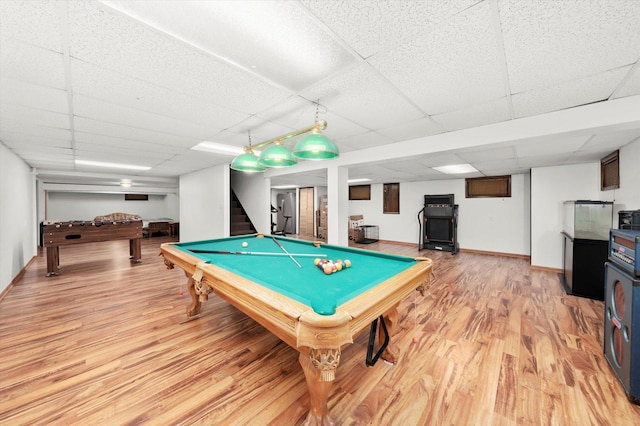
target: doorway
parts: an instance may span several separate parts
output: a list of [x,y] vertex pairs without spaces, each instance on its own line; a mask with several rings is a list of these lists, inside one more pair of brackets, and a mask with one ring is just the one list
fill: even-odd
[[308,188],[299,188],[299,234],[305,236],[315,236],[314,227],[314,196],[315,192],[313,187]]

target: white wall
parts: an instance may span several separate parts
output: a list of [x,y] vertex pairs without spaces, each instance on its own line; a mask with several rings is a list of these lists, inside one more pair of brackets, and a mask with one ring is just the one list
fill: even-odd
[[532,169],[532,198],[531,202],[532,246],[531,265],[562,269],[562,238],[563,214],[562,205],[565,200],[582,200],[614,201],[614,213],[612,226],[616,229],[618,220],[617,210],[640,210],[640,169],[638,165],[640,161],[640,138],[620,149],[620,188],[615,190],[600,191],[600,162],[577,165]]
[[192,241],[228,237],[230,233],[230,170],[228,165],[222,165],[180,176],[180,241]]
[[163,217],[171,218],[177,221],[181,220],[180,219],[179,206],[180,201],[179,194],[175,194],[171,193],[172,194],[167,194],[164,198],[164,213]]
[[[615,198],[615,207],[620,210],[636,210],[640,209],[640,138],[636,140],[620,149],[620,189],[605,192],[611,192],[614,200]],[[615,220],[617,225],[617,211]]]
[[562,251],[563,205],[564,201],[573,200],[589,200],[610,201],[603,197],[600,188],[599,171],[600,163],[588,163],[588,164],[535,168],[531,172],[531,229],[532,241],[531,264],[535,266],[562,269]]
[[7,288],[11,282],[26,265],[37,253],[36,199],[36,180],[29,166],[4,146],[0,143],[0,282],[0,292]]
[[47,210],[45,219],[66,220],[90,220],[97,216],[118,212],[140,215],[144,219],[169,218],[179,221],[178,208],[179,199],[174,195],[149,195],[148,201],[124,201],[124,194],[112,194],[65,192],[47,192]]
[[529,175],[512,175],[511,198],[465,198],[465,179],[459,179],[419,182],[400,182],[400,214],[383,214],[382,184],[371,185],[371,200],[349,200],[349,215],[364,214],[365,224],[379,225],[379,236],[381,240],[398,241],[419,244],[420,226],[417,215],[424,208],[424,195],[454,194],[455,203],[459,205],[458,238],[460,248],[523,255],[529,255],[530,246],[529,187],[530,179]]

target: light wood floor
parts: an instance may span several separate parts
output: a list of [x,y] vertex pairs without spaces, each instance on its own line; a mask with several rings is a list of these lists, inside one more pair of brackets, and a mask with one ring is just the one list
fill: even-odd
[[[86,244],[60,248],[62,275],[46,279],[46,258],[41,254],[0,303],[0,425],[300,425],[308,408],[306,385],[296,352],[239,311],[214,296],[204,304],[201,317],[184,322],[188,295],[180,295],[186,281],[181,270],[165,270],[157,247],[168,238],[152,238],[143,240],[143,264],[129,265],[127,241]],[[407,255],[431,257],[435,263],[435,277],[426,296],[412,295],[400,304],[401,320],[394,341],[402,354],[398,364],[365,367],[367,335],[362,335],[344,351],[328,407],[340,425],[640,425],[640,407],[629,402],[602,355],[603,303],[564,294],[556,273],[531,269],[525,260],[466,253],[419,252],[416,247],[377,243],[364,248]]]

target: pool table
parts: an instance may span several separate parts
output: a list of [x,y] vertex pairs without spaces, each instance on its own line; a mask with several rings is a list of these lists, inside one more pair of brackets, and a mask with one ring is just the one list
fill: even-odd
[[[353,342],[353,338],[381,316],[391,337],[397,319],[397,307],[400,301],[417,289],[423,290],[432,271],[432,260],[425,258],[417,259],[315,242],[259,234],[202,241],[161,244],[161,253],[168,268],[179,267],[185,272],[192,301],[187,310],[187,316],[197,315],[209,294],[213,293],[224,299],[255,320],[300,353],[299,360],[305,375],[310,396],[310,410],[305,424],[333,424],[327,409],[327,401],[339,362],[342,347]],[[352,266],[327,275],[313,264],[315,259],[349,260]],[[393,364],[397,358],[391,349],[386,349],[381,357]]]

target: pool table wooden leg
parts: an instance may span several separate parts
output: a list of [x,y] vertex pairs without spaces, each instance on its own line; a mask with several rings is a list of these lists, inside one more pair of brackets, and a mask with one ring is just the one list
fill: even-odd
[[[383,315],[383,319],[387,329],[390,339],[389,345],[387,347],[384,351],[381,356],[384,360],[390,363],[395,364],[398,358],[397,351],[392,348],[393,339],[392,339],[398,320],[398,309],[399,303],[392,308]],[[385,339],[383,328],[379,326],[378,333],[378,341],[379,345],[382,345]]]
[[[302,351],[299,356],[299,360],[304,372],[310,397],[310,409],[304,426],[332,426],[336,424],[329,415],[327,406],[327,402],[333,383],[335,376],[335,369],[339,363],[340,349],[330,349],[328,350],[312,350],[311,354]],[[323,362],[318,366],[320,359],[324,360],[328,358],[331,359],[330,363]]]
[[195,286],[195,280],[185,272],[185,276],[186,274],[188,279],[187,288],[191,296],[192,300],[191,305],[187,307],[187,314],[189,317],[197,315],[201,309],[201,302],[199,296],[196,291]]

